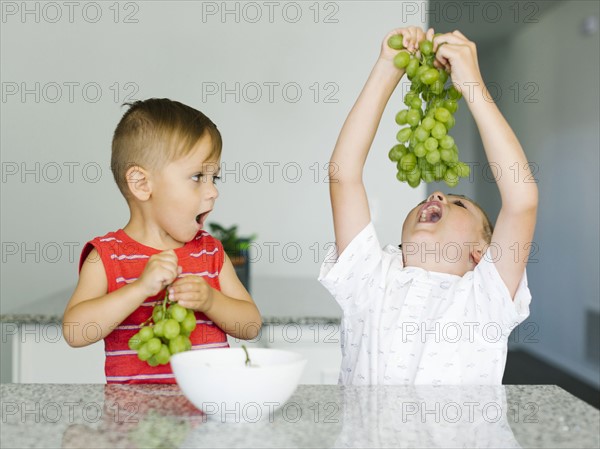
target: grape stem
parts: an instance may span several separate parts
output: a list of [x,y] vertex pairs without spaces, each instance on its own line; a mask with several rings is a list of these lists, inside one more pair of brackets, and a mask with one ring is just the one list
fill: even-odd
[[246,356],[245,365],[247,366],[251,365],[251,363],[247,349],[245,345],[243,345],[241,346],[244,351]]

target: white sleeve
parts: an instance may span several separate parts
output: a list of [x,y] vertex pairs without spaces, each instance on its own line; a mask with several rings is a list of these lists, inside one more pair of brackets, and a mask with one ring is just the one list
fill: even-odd
[[532,297],[528,287],[526,269],[524,272],[513,299],[509,291],[496,268],[490,249],[488,249],[474,270],[474,286],[477,303],[481,308],[489,313],[491,320],[497,322],[509,333],[529,316],[529,306]]
[[379,243],[373,224],[369,223],[350,243],[339,257],[335,246],[330,249],[322,265],[318,279],[335,298],[345,314],[352,314],[362,310],[365,306],[385,293],[385,281],[389,265],[390,256],[383,251]]

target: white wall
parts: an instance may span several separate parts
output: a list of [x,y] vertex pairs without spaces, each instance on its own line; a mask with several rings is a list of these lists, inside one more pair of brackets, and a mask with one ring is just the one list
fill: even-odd
[[[537,24],[529,24],[505,41],[480,50],[480,63],[487,83],[493,81],[504,89],[498,103],[520,140],[531,162],[539,168],[537,175],[540,198],[538,222],[534,239],[538,246],[537,262],[528,264],[529,282],[533,297],[530,317],[514,342],[521,348],[530,351],[598,387],[600,375],[599,367],[585,359],[585,314],[587,310],[600,310],[599,271],[599,237],[598,194],[600,99],[598,84],[600,77],[600,48],[599,35],[586,36],[581,33],[582,20],[591,15],[599,16],[599,2],[577,1],[562,3],[542,16]],[[496,186],[489,183],[479,182],[477,199],[495,216],[500,205]],[[519,90],[510,89],[516,82]]]
[[[407,24],[400,21],[403,2],[321,2],[277,2],[270,21],[268,5],[258,1],[262,18],[252,24],[258,10],[239,2],[227,2],[228,9],[239,8],[238,22],[234,13],[226,16],[202,14],[223,6],[221,2],[152,2],[121,3],[117,22],[113,3],[79,3],[72,10],[60,1],[47,8],[44,3],[2,2],[1,61],[2,94],[1,127],[2,188],[1,203],[2,276],[0,306],[4,312],[76,284],[78,256],[85,241],[127,224],[128,210],[113,181],[109,168],[111,135],[124,110],[119,106],[126,98],[170,97],[199,108],[215,121],[224,136],[223,167],[238,173],[226,172],[217,208],[210,218],[226,225],[238,223],[242,234],[257,233],[262,255],[252,267],[256,279],[271,277],[294,277],[300,282],[314,282],[328,242],[333,240],[325,167],[341,126],[378,55],[381,40],[391,28]],[[397,130],[393,117],[402,104],[398,92],[385,114],[365,175],[375,219],[383,243],[399,241],[401,223],[411,206],[424,197],[424,188],[413,190],[395,180],[395,167],[386,159]],[[223,85],[232,90],[239,83],[239,101],[233,95],[204,95],[209,88]],[[253,82],[262,87],[262,99],[253,103],[256,93]],[[291,102],[296,85],[303,91],[297,102]],[[271,102],[267,83],[278,83]],[[262,170],[259,182],[252,182],[258,165]],[[290,243],[287,262],[281,248]],[[273,259],[268,257],[269,246],[276,245]],[[303,254],[293,263],[288,260],[298,258],[294,248],[300,248]],[[269,166],[274,164],[273,181],[269,180]],[[291,83],[285,98],[281,86]],[[102,90],[95,103],[96,85]],[[24,5],[34,11],[23,15]],[[298,177],[293,167],[299,167],[303,173]],[[292,24],[299,10],[303,16]],[[288,183],[284,176],[299,179]],[[272,293],[285,298],[285,291]],[[288,173],[281,169],[291,163]],[[315,24],[315,9],[320,13]]]

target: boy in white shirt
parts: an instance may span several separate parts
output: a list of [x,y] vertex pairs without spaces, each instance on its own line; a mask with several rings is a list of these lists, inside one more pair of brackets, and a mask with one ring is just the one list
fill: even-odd
[[[330,188],[337,252],[326,258],[319,277],[343,309],[342,330],[342,362],[340,384],[501,384],[506,360],[508,337],[513,328],[529,316],[530,297],[525,270],[535,226],[538,198],[537,185],[505,176],[497,180],[502,200],[502,207],[494,228],[480,207],[465,197],[435,192],[408,214],[402,229],[402,249],[388,246],[382,250],[371,222],[366,192],[362,180],[363,168],[385,106],[404,73],[392,63],[397,52],[386,45],[390,36],[401,33],[406,51],[415,52],[423,39],[433,40],[437,68],[443,67],[451,74],[454,85],[462,94],[478,126],[488,161],[507,173],[515,163],[529,174],[526,157],[517,139],[487,91],[479,70],[475,45],[458,31],[434,37],[432,28],[425,34],[418,26],[394,30],[384,38],[379,58],[342,129],[331,158]],[[515,244],[520,248],[515,259]]]

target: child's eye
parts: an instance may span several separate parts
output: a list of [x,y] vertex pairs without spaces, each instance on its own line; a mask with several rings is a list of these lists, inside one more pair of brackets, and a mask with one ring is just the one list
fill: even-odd
[[453,203],[455,204],[466,209],[466,207],[462,201],[458,200]]
[[[210,175],[199,173],[192,176],[192,180],[195,182],[199,182],[202,178],[205,178]],[[213,184],[216,184],[221,178],[220,176],[211,176]]]

